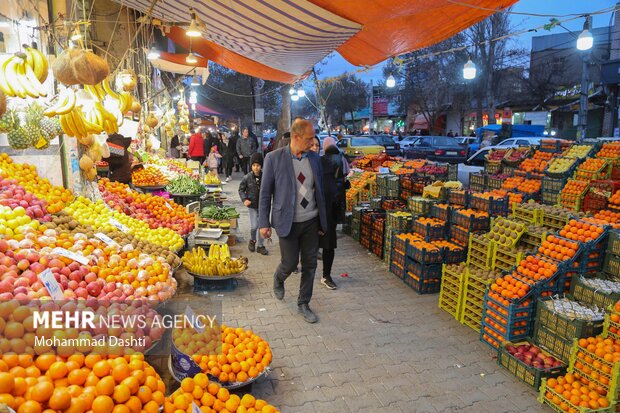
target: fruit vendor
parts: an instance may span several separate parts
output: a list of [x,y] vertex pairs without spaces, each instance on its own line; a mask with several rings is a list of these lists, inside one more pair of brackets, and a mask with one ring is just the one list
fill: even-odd
[[325,233],[327,224],[322,181],[322,168],[319,155],[309,150],[314,142],[314,128],[308,120],[298,119],[292,124],[290,145],[271,152],[265,158],[259,201],[259,225],[261,236],[266,239],[271,237],[271,227],[274,227],[279,238],[281,261],[274,273],[274,296],[281,301],[284,297],[284,282],[297,267],[300,256],[302,265],[299,295],[297,301],[299,311],[307,322],[314,323],[319,320],[309,306],[313,290],[314,277],[316,272],[319,241],[319,236]]
[[132,157],[128,150],[131,144],[131,139],[117,133],[109,135],[106,141],[110,152],[110,158],[103,158],[109,165],[109,176],[110,180],[126,184],[130,184],[132,179],[132,172],[131,161]]

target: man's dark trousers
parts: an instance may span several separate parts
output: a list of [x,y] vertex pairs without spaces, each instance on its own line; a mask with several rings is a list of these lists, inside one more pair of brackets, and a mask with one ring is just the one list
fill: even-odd
[[317,217],[307,221],[298,223],[293,223],[291,230],[288,236],[279,238],[281,261],[274,274],[277,279],[284,282],[297,267],[300,255],[302,269],[301,273],[300,290],[297,305],[308,304],[311,299],[313,291],[314,278],[317,266],[317,258],[319,243],[319,219]]

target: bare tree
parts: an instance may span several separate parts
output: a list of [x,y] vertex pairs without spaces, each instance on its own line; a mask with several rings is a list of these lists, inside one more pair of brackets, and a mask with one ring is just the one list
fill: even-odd
[[291,85],[284,85],[280,90],[281,109],[280,114],[277,125],[277,132],[275,142],[279,142],[282,136],[285,132],[289,131],[291,123],[291,104],[290,93]]

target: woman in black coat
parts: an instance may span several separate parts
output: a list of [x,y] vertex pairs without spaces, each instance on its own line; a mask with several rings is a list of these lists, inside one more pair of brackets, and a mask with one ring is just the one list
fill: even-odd
[[222,134],[221,139],[221,145],[222,163],[227,182],[231,181],[231,177],[234,164],[234,160],[236,153],[236,144],[231,137],[227,136],[226,134]]
[[339,223],[343,223],[346,205],[346,199],[345,178],[349,171],[347,163],[339,149],[337,148],[335,140],[330,137],[326,137],[323,143],[324,147],[324,154],[321,158],[323,170],[323,180],[327,217],[327,231],[320,239],[320,247],[322,248],[323,272],[321,283],[329,289],[336,289],[337,287],[331,276],[331,270],[335,255],[335,250],[337,246],[337,239],[336,228]]

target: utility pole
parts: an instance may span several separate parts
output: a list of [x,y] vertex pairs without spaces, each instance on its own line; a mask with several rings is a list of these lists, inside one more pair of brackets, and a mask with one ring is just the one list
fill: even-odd
[[[578,117],[578,123],[577,138],[578,140],[585,139],[586,135],[587,127],[589,81],[589,66],[591,53],[591,49],[583,51],[582,60],[581,88],[580,95],[580,101]],[[590,30],[592,20],[591,16],[587,16],[584,25],[584,30]]]
[[[371,78],[370,83],[369,106],[369,122],[368,126],[369,126],[368,130],[368,134],[371,135],[372,133],[372,125],[374,120],[373,117],[373,111],[374,91],[373,81]],[[353,123],[354,125],[354,119],[353,121],[352,119]]]
[[253,98],[254,107],[253,120],[253,131],[257,138],[258,142],[258,152],[264,155],[263,144],[263,133],[264,113],[264,109],[262,105],[262,94],[261,92],[265,82],[261,79],[252,78]]

